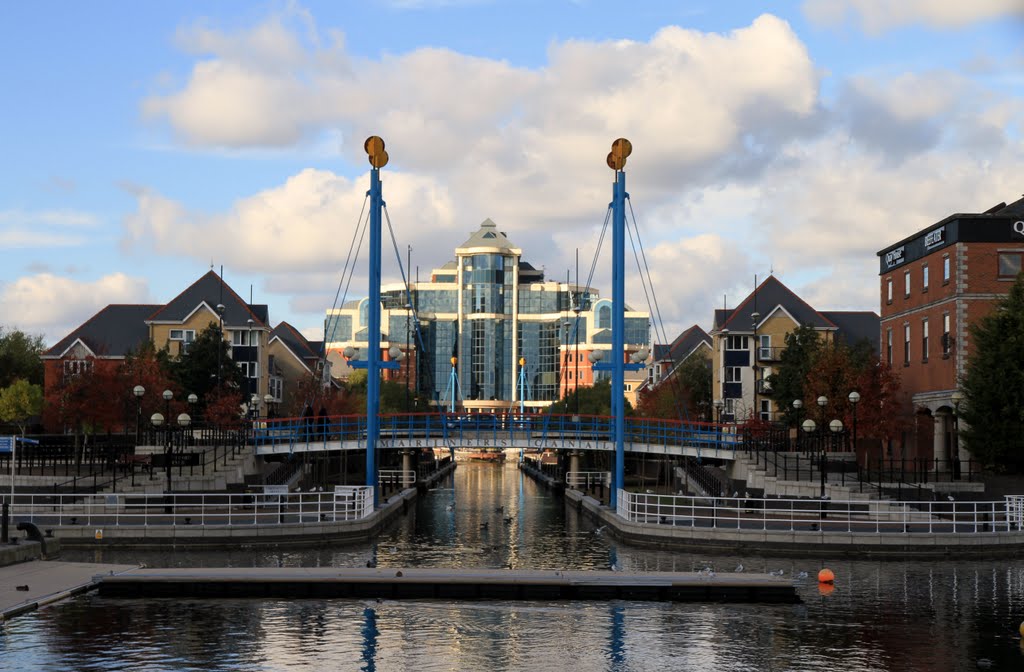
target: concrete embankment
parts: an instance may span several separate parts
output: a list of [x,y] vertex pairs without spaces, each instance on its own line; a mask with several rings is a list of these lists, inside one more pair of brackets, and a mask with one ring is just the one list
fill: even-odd
[[[678,549],[731,554],[755,552],[782,556],[904,558],[942,558],[954,556],[1019,556],[1024,554],[1024,533],[1008,531],[984,531],[961,533],[923,532],[867,532],[863,531],[756,529],[632,522],[621,517],[608,507],[576,490],[565,488],[564,494],[567,504],[575,507],[600,525],[607,526],[608,533],[633,546]],[[557,487],[556,481],[525,464],[522,469],[533,478],[550,487]],[[830,513],[830,521],[836,521],[835,515]]]
[[[340,521],[320,520],[318,515],[307,521],[270,522],[257,524],[198,524],[198,516],[189,524],[161,523],[159,516],[154,517],[154,525],[64,525],[52,529],[67,548],[115,546],[138,548],[165,548],[169,546],[187,546],[193,548],[234,548],[239,546],[268,545],[315,546],[331,542],[348,542],[372,539],[399,516],[407,512],[414,503],[418,493],[416,487],[411,487],[391,496],[366,518]],[[428,478],[425,485],[430,485],[445,477],[456,467],[450,464]]]

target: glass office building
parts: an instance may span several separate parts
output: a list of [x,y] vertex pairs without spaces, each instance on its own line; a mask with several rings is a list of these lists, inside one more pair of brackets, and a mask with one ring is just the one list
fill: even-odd
[[[612,303],[592,288],[545,280],[544,273],[522,260],[522,253],[489,218],[455,252],[455,259],[432,271],[429,281],[411,282],[408,294],[402,284],[382,286],[382,353],[397,345],[407,355],[400,370],[385,371],[387,378],[404,383],[435,402],[470,411],[501,409],[513,403],[535,408],[545,407],[576,387],[594,384],[589,354],[596,350],[611,350]],[[336,371],[346,371],[341,354],[347,346],[365,353],[367,307],[365,298],[326,313],[325,341]],[[626,355],[649,345],[649,314],[626,308]]]

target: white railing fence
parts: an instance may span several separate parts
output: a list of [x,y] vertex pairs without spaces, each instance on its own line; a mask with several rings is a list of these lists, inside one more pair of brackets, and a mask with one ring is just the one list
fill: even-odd
[[394,485],[408,486],[415,485],[417,473],[413,470],[389,469],[382,469],[378,471],[378,484],[382,486],[387,485],[395,486]]
[[784,498],[705,497],[640,493],[618,490],[616,511],[619,516],[632,522],[651,524],[749,530],[850,532],[855,533],[949,533],[1024,532],[1024,495],[1006,497],[1006,501],[933,501],[905,502]]
[[88,526],[122,526],[215,525],[242,526],[334,522],[362,520],[373,513],[373,488],[366,486],[336,486],[335,490],[319,492],[259,493],[85,494],[17,494],[11,510],[12,520],[31,522],[42,528],[79,525]]
[[610,486],[611,473],[606,471],[587,471],[571,472],[566,472],[566,483],[569,487],[590,489],[602,485],[606,487]]

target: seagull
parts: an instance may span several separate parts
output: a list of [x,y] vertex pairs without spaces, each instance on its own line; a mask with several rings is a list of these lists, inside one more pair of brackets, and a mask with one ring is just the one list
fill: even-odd
[[446,511],[450,512],[454,510],[454,504],[450,504],[446,505]]
[[798,573],[797,578],[800,579],[804,579],[808,578],[808,572],[804,571],[802,571]]
[[734,491],[732,495],[733,498],[737,498],[739,494],[738,491]]
[[947,500],[951,502],[955,501],[954,496],[952,495],[948,495],[947,498]]
[[622,571],[621,570],[617,563],[612,563],[610,566],[611,571],[616,572]]
[[744,571],[744,566],[741,562],[740,564],[738,564],[734,570],[735,572],[740,573]]
[[593,534],[597,535],[601,535],[604,531],[606,526],[604,525],[603,525],[593,530]]
[[653,490],[649,489],[646,489],[645,494],[654,494]]
[[783,569],[779,569],[770,572],[770,575],[775,576],[783,576],[785,572],[784,571]]

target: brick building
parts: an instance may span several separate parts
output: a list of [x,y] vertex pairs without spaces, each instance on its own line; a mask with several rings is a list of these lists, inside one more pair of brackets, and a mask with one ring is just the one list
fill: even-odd
[[915,412],[915,421],[889,449],[892,457],[920,457],[937,459],[940,470],[950,468],[952,458],[967,459],[969,455],[961,448],[953,453],[956,400],[959,379],[964,375],[971,350],[969,326],[990,312],[996,300],[1005,297],[1021,268],[1024,255],[1024,198],[1008,206],[1004,202],[979,214],[954,213],[879,252],[882,355],[900,374],[908,412]]

